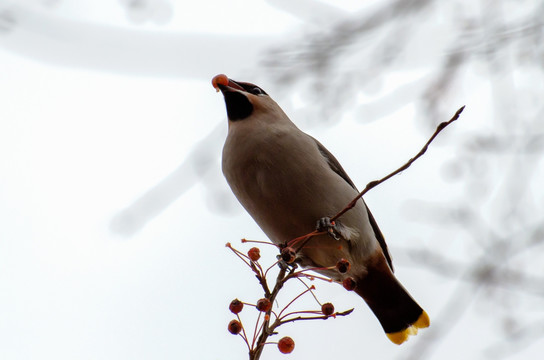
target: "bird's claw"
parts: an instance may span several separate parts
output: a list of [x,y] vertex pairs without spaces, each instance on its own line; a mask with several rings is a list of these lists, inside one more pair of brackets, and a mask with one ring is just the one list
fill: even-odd
[[323,217],[317,221],[316,228],[317,231],[322,232],[327,232],[327,234],[336,240],[340,240],[339,224],[338,221],[331,221],[331,217]]

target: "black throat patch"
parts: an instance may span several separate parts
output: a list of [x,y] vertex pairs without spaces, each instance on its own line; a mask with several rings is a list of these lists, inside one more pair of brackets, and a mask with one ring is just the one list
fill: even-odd
[[247,97],[243,94],[239,92],[235,91],[228,91],[223,93],[225,101],[228,116],[229,120],[234,121],[245,119],[251,115],[253,111],[253,106]]

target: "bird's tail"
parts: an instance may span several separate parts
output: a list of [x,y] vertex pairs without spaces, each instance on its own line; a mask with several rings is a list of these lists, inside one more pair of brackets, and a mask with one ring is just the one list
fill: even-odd
[[410,335],[416,335],[419,328],[427,328],[430,324],[430,320],[426,312],[416,303],[388,267],[369,268],[367,274],[357,281],[355,292],[364,299],[380,322],[389,339],[394,343],[399,345],[406,341]]

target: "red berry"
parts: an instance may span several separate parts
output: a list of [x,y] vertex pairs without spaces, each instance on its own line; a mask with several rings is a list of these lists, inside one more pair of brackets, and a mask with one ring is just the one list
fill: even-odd
[[243,308],[243,302],[237,299],[233,299],[235,300],[232,300],[229,306],[229,309],[232,313],[237,314],[241,312]]
[[256,247],[252,247],[248,252],[248,257],[253,261],[258,261],[260,258],[260,249]]
[[242,324],[237,320],[231,320],[228,325],[228,330],[231,334],[236,335],[240,333],[242,329]]
[[343,280],[343,285],[346,290],[351,291],[355,289],[356,288],[356,284],[355,280],[349,277]]
[[322,305],[322,313],[327,316],[329,316],[333,314],[334,312],[334,305],[331,303],[326,303]]
[[289,264],[293,262],[296,258],[296,253],[293,248],[289,247],[285,247],[287,248],[283,248],[281,252],[281,256],[282,260]]
[[293,339],[289,337],[284,337],[278,341],[278,348],[281,353],[286,354],[290,353],[294,350],[295,344]]
[[349,261],[345,259],[342,259],[338,261],[336,265],[337,270],[341,273],[345,273],[349,271],[351,266]]
[[262,312],[268,312],[271,308],[271,304],[270,300],[266,299],[267,298],[263,298],[259,300],[258,301],[256,305],[257,309]]
[[229,79],[226,75],[222,74],[221,74],[214,76],[212,79],[212,86],[218,91],[220,91],[219,86],[220,85],[228,86],[230,80]]

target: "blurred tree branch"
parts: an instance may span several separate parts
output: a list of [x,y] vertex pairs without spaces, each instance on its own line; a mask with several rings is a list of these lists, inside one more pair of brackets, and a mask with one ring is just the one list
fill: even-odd
[[[419,218],[430,226],[441,227],[437,232],[450,235],[432,241],[430,246],[407,248],[395,253],[403,262],[445,277],[460,288],[454,298],[448,299],[430,331],[432,340],[419,342],[407,359],[429,359],[447,334],[472,302],[489,304],[507,309],[501,316],[487,318],[480,316],[472,321],[509,321],[518,329],[514,336],[505,336],[501,346],[489,345],[492,353],[507,347],[509,356],[523,349],[517,345],[537,340],[532,333],[521,329],[542,329],[542,321],[526,326],[523,319],[531,314],[520,305],[528,295],[541,305],[544,298],[544,279],[542,273],[544,233],[543,205],[542,176],[543,147],[544,83],[544,1],[525,1],[521,7],[510,1],[482,2],[455,1],[446,3],[437,1],[385,1],[328,29],[323,29],[272,49],[263,60],[268,76],[278,84],[305,96],[311,118],[326,122],[350,112],[361,122],[375,121],[409,104],[417,104],[417,116],[428,127],[455,102],[467,103],[473,109],[484,93],[491,110],[483,111],[478,126],[466,131],[454,148],[453,159],[444,165],[452,173],[452,180],[462,184],[462,192],[456,202],[423,206],[423,213]],[[418,75],[411,81],[385,89],[366,85],[381,83],[392,74],[411,72]],[[464,255],[462,260],[444,254],[444,239],[452,239]],[[359,93],[372,94],[377,92],[386,93],[362,102],[356,100]],[[457,237],[451,229],[464,229]],[[503,327],[495,326],[494,331],[500,333]],[[509,308],[510,304],[517,304],[516,309]]]

